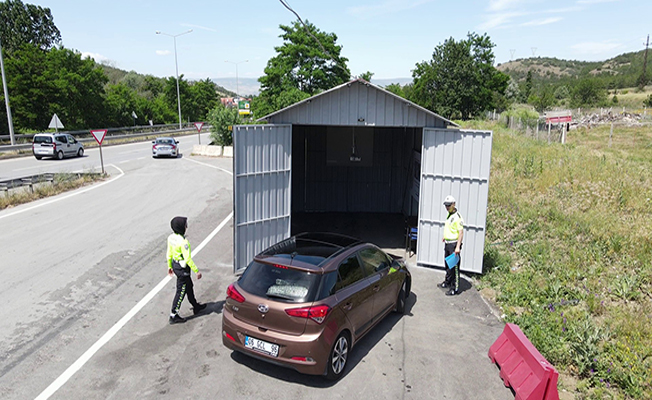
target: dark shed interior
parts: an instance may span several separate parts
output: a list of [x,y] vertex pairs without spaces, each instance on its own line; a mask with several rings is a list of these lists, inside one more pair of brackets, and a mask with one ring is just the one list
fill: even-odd
[[327,231],[343,233],[371,241],[382,247],[402,247],[406,221],[414,219],[418,211],[418,191],[420,171],[420,154],[422,142],[422,128],[398,127],[371,127],[292,125],[292,235],[304,231]]

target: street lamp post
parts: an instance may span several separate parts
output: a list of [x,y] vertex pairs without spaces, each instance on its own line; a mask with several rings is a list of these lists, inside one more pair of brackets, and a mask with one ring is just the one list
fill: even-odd
[[184,35],[192,32],[192,29],[185,32],[175,35],[168,34],[160,31],[156,31],[156,34],[159,34],[172,37],[174,40],[175,63],[176,75],[176,82],[178,106],[179,125],[179,129],[182,129],[182,120],[181,113],[180,98],[179,81],[178,64],[177,60],[176,39],[179,36]]
[[246,62],[248,62],[248,60],[238,61],[240,62],[234,62],[226,60],[225,62],[235,64],[236,68],[236,95],[239,99],[239,91],[238,72],[238,64]]
[[10,142],[12,146],[15,145],[15,139],[12,118],[9,97],[5,74],[4,64],[2,52],[2,46],[0,41],[0,66],[4,91],[4,95],[5,99],[7,114],[8,124],[10,136]]

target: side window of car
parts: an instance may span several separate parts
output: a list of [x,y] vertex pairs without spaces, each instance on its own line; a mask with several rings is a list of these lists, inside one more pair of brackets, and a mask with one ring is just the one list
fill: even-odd
[[364,278],[364,274],[357,258],[355,255],[352,255],[339,265],[338,270],[338,280],[333,291],[337,291],[350,285]]
[[71,136],[67,136],[68,140],[68,143],[71,144],[75,144],[76,142],[75,138]]
[[58,142],[63,143],[67,143],[66,137],[64,136],[55,136],[55,140]]
[[320,292],[318,298],[315,300],[321,300],[332,295],[337,291],[336,287],[338,280],[338,271],[333,271],[322,276]]
[[367,275],[371,275],[379,271],[389,268],[390,263],[386,256],[383,252],[378,249],[370,247],[362,250],[359,252],[360,258],[362,261],[365,272]]

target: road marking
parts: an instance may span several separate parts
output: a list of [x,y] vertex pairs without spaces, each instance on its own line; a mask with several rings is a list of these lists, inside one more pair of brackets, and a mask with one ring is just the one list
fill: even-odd
[[135,159],[137,160],[141,160],[147,158],[145,157],[141,157],[139,158]]
[[119,164],[126,163],[132,160],[125,160],[120,162],[119,163]]
[[85,193],[98,188],[115,181],[126,174],[120,168],[113,164],[109,164],[107,167],[111,166],[119,170],[121,174],[114,178],[110,180],[73,193],[62,197],[56,198],[46,202],[30,207],[16,211],[15,212],[3,215],[0,215],[0,219],[19,214],[28,211],[63,200],[80,194]]
[[[39,395],[35,400],[43,400],[47,399],[51,396],[67,382],[85,363],[111,339],[132,318],[157,294],[159,293],[172,278],[168,275],[111,328],[62,374]],[[196,256],[205,246],[228,222],[234,216],[232,211],[218,226],[214,231],[210,233],[195,250],[194,255]]]
[[220,170],[227,173],[231,175],[233,175],[233,173],[232,172],[222,168],[205,163],[197,161],[192,159],[186,158],[185,157],[182,159],[189,161],[202,165],[212,168]]

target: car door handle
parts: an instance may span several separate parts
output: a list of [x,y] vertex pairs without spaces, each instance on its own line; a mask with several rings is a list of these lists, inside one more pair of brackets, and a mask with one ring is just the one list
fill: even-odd
[[375,292],[378,292],[380,289],[380,285],[376,285],[373,287],[373,291]]
[[350,302],[348,303],[346,303],[343,307],[346,311],[350,311],[352,307],[352,303]]

